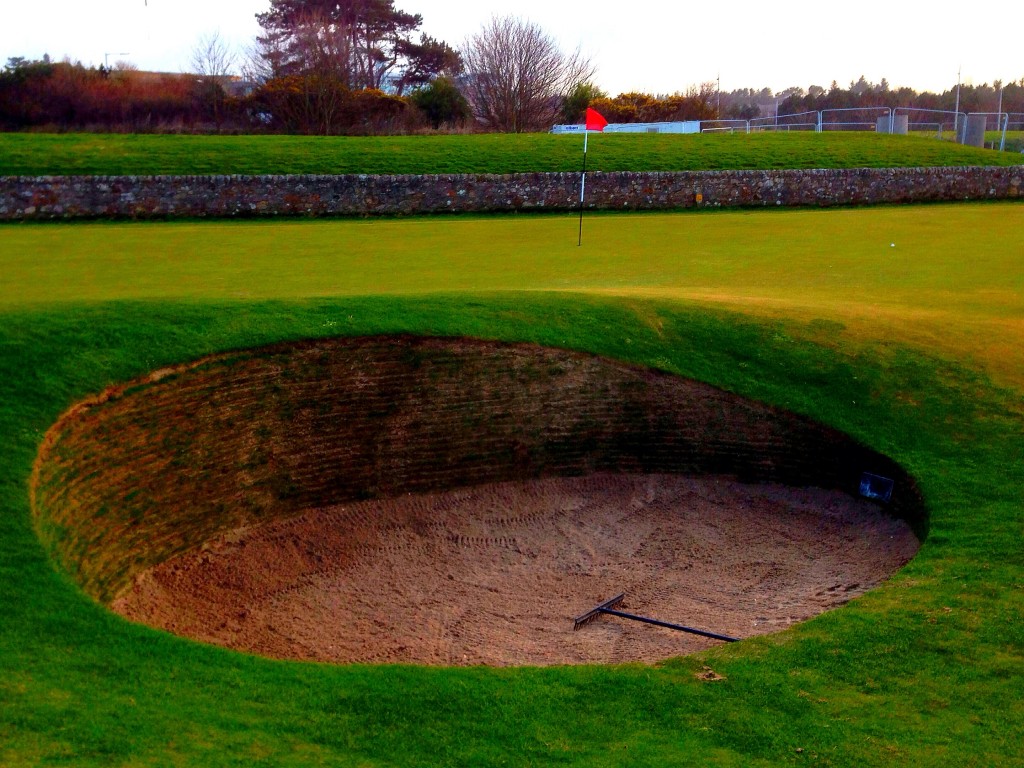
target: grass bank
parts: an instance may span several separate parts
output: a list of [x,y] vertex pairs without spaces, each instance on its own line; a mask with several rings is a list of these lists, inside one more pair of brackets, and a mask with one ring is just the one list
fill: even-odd
[[[0,175],[54,175],[333,174],[413,174],[571,172],[581,169],[582,142],[579,136],[549,134],[379,137],[352,137],[41,134],[0,133]],[[589,142],[588,167],[596,171],[663,171],[816,168],[972,166],[1021,164],[1020,155],[973,148],[925,137],[879,135],[859,132],[813,133],[780,133],[679,135],[595,134]]]

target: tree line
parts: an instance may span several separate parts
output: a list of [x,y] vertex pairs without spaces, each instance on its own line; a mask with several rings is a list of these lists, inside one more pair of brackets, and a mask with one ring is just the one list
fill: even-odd
[[848,88],[842,88],[834,80],[828,88],[812,85],[806,89],[794,86],[775,95],[780,101],[780,111],[791,114],[798,112],[881,107],[892,108],[901,107],[940,111],[958,111],[964,113],[1024,113],[1024,77],[1018,81],[1005,83],[997,81],[991,84],[954,86],[941,93],[919,92],[907,87],[892,88],[884,77],[878,84],[870,83],[862,75],[858,80],[850,83]]
[[[741,89],[723,93],[710,81],[670,94],[625,93],[611,97],[593,84],[595,68],[579,51],[565,53],[551,36],[534,23],[515,17],[493,17],[457,48],[420,32],[423,17],[396,9],[393,0],[272,0],[268,11],[256,15],[262,30],[245,56],[237,56],[214,34],[202,38],[193,51],[190,74],[143,73],[120,61],[110,70],[69,61],[9,59],[0,74],[0,130],[53,130],[263,132],[322,134],[412,133],[429,130],[519,132],[548,130],[554,123],[578,123],[589,105],[613,122],[652,122],[678,120],[749,119],[767,114],[883,106],[952,110],[956,99],[952,89],[940,95],[859,80],[844,89],[834,82],[828,87],[791,88],[784,91]],[[962,87],[959,96],[960,111],[1024,111],[1024,79],[1015,83]]]

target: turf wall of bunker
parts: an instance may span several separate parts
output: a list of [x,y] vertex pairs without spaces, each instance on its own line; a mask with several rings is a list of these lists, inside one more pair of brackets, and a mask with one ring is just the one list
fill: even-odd
[[[0,177],[0,220],[118,218],[320,216],[362,216],[457,212],[565,211],[579,209],[580,173],[546,174],[383,176],[357,175],[231,176],[140,176]],[[631,173],[591,173],[587,175],[586,206],[595,210],[668,210],[701,207],[825,206],[866,204],[1009,199],[1020,198],[1024,187],[1024,166],[989,167]]]
[[745,480],[858,491],[861,472],[868,471],[897,480],[889,511],[909,521],[922,536],[926,521],[915,484],[897,464],[832,429],[700,383],[583,354],[534,346],[402,337],[308,342],[221,355],[115,388],[71,409],[50,429],[38,458],[32,484],[36,529],[56,560],[100,601],[111,601],[142,570],[231,529],[348,501],[445,490],[477,484],[599,472],[727,474]]

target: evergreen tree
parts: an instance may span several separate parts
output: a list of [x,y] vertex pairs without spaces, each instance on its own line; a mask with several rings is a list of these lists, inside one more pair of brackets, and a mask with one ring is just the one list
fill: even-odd
[[392,0],[272,0],[270,9],[255,16],[264,30],[258,41],[273,77],[314,74],[321,77],[330,75],[350,89],[380,89],[390,74],[398,68],[414,74],[414,82],[424,83],[444,69],[453,67],[454,52],[445,44],[425,36],[416,44],[411,37],[422,25],[422,17],[396,9]]

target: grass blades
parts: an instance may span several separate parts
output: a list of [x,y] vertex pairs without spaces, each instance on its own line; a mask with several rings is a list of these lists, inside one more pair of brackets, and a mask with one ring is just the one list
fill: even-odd
[[[0,175],[78,175],[331,174],[412,174],[578,172],[582,165],[582,142],[578,136],[551,134],[375,137],[234,136],[0,133]],[[595,171],[668,171],[803,168],[914,167],[1022,164],[1020,154],[967,147],[929,137],[880,135],[856,132],[666,135],[596,134],[589,140],[588,169]]]
[[[829,211],[593,218],[596,248],[576,249],[569,217],[270,224],[9,226],[0,228],[0,429],[5,438],[0,470],[0,765],[31,765],[636,765],[1012,765],[1024,740],[1024,562],[1019,541],[1024,528],[1024,381],[1018,366],[1001,364],[1001,351],[1022,347],[1018,204]],[[842,608],[782,633],[655,665],[496,670],[316,665],[268,661],[186,641],[128,623],[97,607],[50,564],[32,529],[26,481],[43,431],[76,399],[159,366],[220,350],[313,336],[392,332],[478,336],[580,349],[688,375],[817,418],[894,457],[918,478],[933,517],[921,554],[889,583]],[[570,246],[552,245],[552,229],[568,225]],[[964,258],[966,238],[990,238]],[[899,262],[903,242],[919,242],[911,256]]]
[[[1,685],[5,763],[69,762],[77,765],[137,763],[447,765],[516,763],[634,765],[699,760],[725,765],[776,765],[813,755],[828,764],[951,764],[977,757],[998,764],[1023,736],[1017,692],[1022,660],[1019,536],[1021,468],[1001,459],[1021,452],[1020,420],[1007,410],[1011,396],[967,371],[888,344],[853,345],[834,352],[799,339],[808,329],[662,303],[514,293],[504,296],[353,299],[241,304],[116,303],[48,310],[10,310],[3,319],[3,395],[0,428],[15,438],[1,471],[0,584],[8,607],[0,633],[0,655],[9,665]],[[933,511],[932,534],[917,559],[890,584],[839,610],[787,632],[655,666],[502,670],[336,667],[264,661],[177,639],[124,622],[96,607],[53,571],[30,532],[24,482],[39,434],[66,403],[113,380],[214,349],[329,332],[331,318],[359,317],[354,332],[463,333],[576,347],[677,370],[759,398],[798,408],[888,450],[920,477]],[[705,664],[726,680],[699,680]]]

